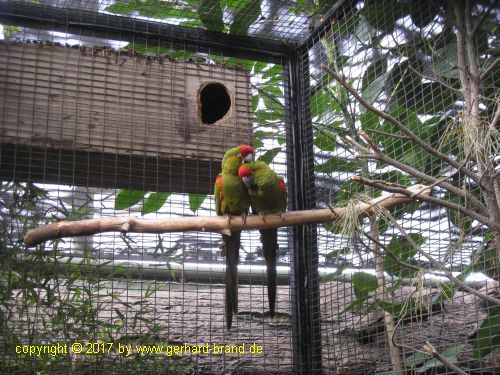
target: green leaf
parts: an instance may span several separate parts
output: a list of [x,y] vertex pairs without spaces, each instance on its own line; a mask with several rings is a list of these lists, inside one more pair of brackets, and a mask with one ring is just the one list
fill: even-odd
[[162,192],[164,193],[161,192],[157,193],[151,193],[148,197],[144,203],[141,213],[143,215],[154,212],[158,211],[163,205],[171,194],[172,193]]
[[409,186],[414,184],[415,183],[413,179],[396,170],[392,170],[394,171],[382,172],[384,173],[378,173],[373,175],[374,179],[378,180],[382,180],[388,182],[404,186]]
[[439,11],[442,4],[441,0],[410,0],[410,16],[412,20],[415,25],[421,28],[427,26],[435,18]]
[[332,27],[332,32],[336,34],[352,34],[356,31],[360,18],[359,13],[351,12],[343,17],[338,19]]
[[445,78],[454,79],[459,79],[459,72],[457,67],[458,57],[457,43],[456,40],[452,40],[451,42],[447,44],[442,48],[436,50],[432,55],[432,69],[434,73],[441,76]]
[[256,150],[262,148],[264,145],[263,141],[258,137],[254,134],[253,137],[253,148]]
[[334,133],[326,130],[315,131],[314,144],[314,145],[323,151],[331,151],[335,150],[336,142],[336,137]]
[[272,111],[278,117],[283,117],[284,113],[284,106],[279,102],[279,98],[283,96],[280,87],[275,85],[266,85],[259,90],[262,98],[267,109]]
[[335,280],[335,278],[341,275],[346,268],[347,270],[348,265],[347,264],[343,264],[343,265],[338,266],[335,272],[322,276],[321,275],[320,282],[323,283]]
[[377,279],[374,275],[363,272],[357,272],[352,275],[351,280],[353,285],[355,297],[359,300],[366,300],[369,296],[369,294],[377,289]]
[[278,113],[275,111],[269,112],[271,111],[263,110],[258,110],[254,112],[254,121],[260,125],[264,126],[267,124],[271,123],[275,123],[282,120],[283,113]]
[[474,358],[482,358],[488,354],[492,352],[493,349],[500,346],[500,307],[497,306],[491,309],[487,318],[483,322],[480,327],[475,336],[477,340],[474,343]]
[[127,189],[122,189],[117,195],[115,199],[115,210],[119,210],[126,209],[136,204],[141,201],[146,194],[146,191],[131,190]]
[[364,185],[358,181],[350,179],[343,183],[340,187],[339,191],[336,192],[335,197],[335,203],[337,204],[343,202],[347,202],[351,199],[357,194],[363,193],[364,189]]
[[404,3],[397,0],[379,0],[377,1],[373,1],[367,2],[360,12],[367,20],[371,26],[380,31],[388,33],[394,29],[396,21],[409,13],[409,6],[406,2]]
[[408,367],[414,370],[426,361],[430,359],[429,355],[423,352],[416,352],[404,358],[405,367]]
[[253,70],[253,74],[256,75],[262,72],[268,65],[268,63],[258,61],[254,63]]
[[415,87],[422,83],[422,77],[417,72],[422,72],[423,68],[421,61],[413,57],[411,57],[404,61],[395,65],[393,69],[390,71],[388,79],[389,85],[392,92],[391,97],[397,100],[400,105],[404,104],[406,100],[406,93],[415,89]]
[[198,210],[204,201],[206,197],[206,195],[204,194],[196,194],[190,193],[188,197],[189,201],[190,210],[194,213]]
[[257,111],[257,109],[259,102],[260,96],[258,95],[253,95],[252,98],[252,108],[253,112]]
[[[454,364],[458,362],[458,358],[457,357],[459,352],[460,352],[464,345],[460,344],[443,350],[439,349],[438,350],[443,357],[450,363]],[[443,367],[444,365],[440,360],[432,358],[428,361],[421,367],[417,371],[418,374],[423,373],[427,373],[428,370],[437,367]]]
[[362,90],[361,95],[365,100],[372,104],[379,98],[380,94],[385,87],[386,86],[386,82],[390,74],[389,72],[385,72],[377,77],[371,82]]
[[426,114],[433,115],[444,112],[452,108],[458,97],[455,92],[445,87],[436,81],[431,83],[423,83],[413,87],[405,91],[403,103],[406,108],[421,114]]
[[362,81],[362,91],[365,91],[370,84],[385,73],[387,70],[387,60],[385,57],[381,57],[381,58],[377,60],[368,67],[363,76]]
[[316,172],[322,173],[343,172],[354,172],[358,171],[361,167],[360,162],[356,160],[347,160],[343,158],[337,157],[331,157],[328,161],[322,164],[315,167]]
[[[404,134],[386,120],[382,121],[375,115],[367,112],[360,117],[362,127],[377,145],[381,146],[387,155],[404,163],[410,164],[423,169],[427,154],[420,148],[416,147],[412,141],[404,137]],[[437,126],[424,126],[416,114],[402,107],[396,107],[390,114],[397,119],[417,136],[426,141],[432,138],[437,129]]]
[[278,153],[282,151],[282,149],[281,147],[277,147],[266,151],[263,155],[259,156],[257,160],[262,161],[268,164],[270,164],[274,158]]
[[223,12],[219,0],[201,0],[198,9],[198,13],[199,17],[203,24],[208,30],[221,32],[224,31]]
[[[418,263],[413,258],[417,253],[417,251],[404,236],[398,236],[394,235],[389,243],[388,248],[393,254],[395,257],[403,262],[411,265],[418,266]],[[403,278],[414,276],[418,271],[406,266],[404,266],[397,262],[395,258],[386,253],[384,256],[384,270],[392,276]],[[425,242],[425,238],[420,234],[413,233],[409,235],[411,239],[419,245],[421,245]]]
[[432,298],[432,303],[441,303],[452,298],[457,290],[457,288],[454,284],[448,283],[444,283],[440,285],[441,291],[442,292]]
[[332,251],[327,254],[326,253],[325,260],[327,261],[338,260],[341,255],[347,255],[351,253],[352,251],[353,250],[348,247],[344,247],[343,249],[337,250]]
[[281,65],[275,64],[277,65],[274,65],[268,69],[263,73],[262,78],[264,80],[270,79],[269,83],[277,83],[283,80],[283,66]]
[[320,117],[326,114],[336,113],[340,113],[340,107],[336,101],[333,98],[329,91],[320,89],[318,89],[315,93],[310,99],[311,103],[311,108],[310,110],[313,117],[319,116]]
[[339,315],[341,315],[347,312],[352,310],[356,310],[361,309],[361,308],[364,304],[366,300],[367,299],[359,299],[350,303],[344,310],[339,313]]
[[230,28],[230,33],[235,34],[246,35],[252,23],[256,21],[260,15],[261,11],[261,4],[262,0],[251,0],[248,2],[243,2],[239,3],[240,5],[236,10],[234,17],[233,22]]

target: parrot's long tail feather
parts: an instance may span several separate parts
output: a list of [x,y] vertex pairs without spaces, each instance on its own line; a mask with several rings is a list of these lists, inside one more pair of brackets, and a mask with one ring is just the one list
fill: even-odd
[[238,308],[238,272],[237,268],[239,259],[239,253],[241,233],[239,230],[235,232],[232,232],[231,236],[223,235],[224,243],[225,241],[226,265],[226,281],[225,279],[226,287],[225,301],[226,315],[226,325],[228,330],[232,328],[233,314],[237,314]]
[[275,309],[277,286],[277,275],[276,266],[278,246],[277,237],[278,232],[277,229],[269,229],[265,230],[260,230],[261,236],[261,240],[263,248],[263,254],[266,262],[267,270],[267,283],[269,307],[270,312],[272,317],[273,315],[274,317]]

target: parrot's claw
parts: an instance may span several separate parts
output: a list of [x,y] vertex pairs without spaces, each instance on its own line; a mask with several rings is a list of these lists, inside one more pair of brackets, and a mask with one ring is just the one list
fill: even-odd
[[246,223],[247,217],[247,213],[242,213],[241,216],[242,222],[244,226]]
[[229,214],[227,214],[228,224],[229,227],[231,224],[232,216]]
[[220,247],[219,247],[221,251],[220,254],[221,257],[225,257],[226,255],[226,246],[223,242]]
[[264,213],[259,213],[259,214],[261,217],[264,223],[266,223],[266,214]]

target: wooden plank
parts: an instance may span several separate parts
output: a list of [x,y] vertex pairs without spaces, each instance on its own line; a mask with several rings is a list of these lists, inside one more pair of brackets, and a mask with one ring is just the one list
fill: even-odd
[[[34,147],[46,150],[60,150],[109,154],[109,157],[144,157],[168,160],[170,166],[175,158],[183,163],[190,159],[197,166],[219,164],[225,150],[238,144],[251,142],[252,122],[249,71],[228,68],[220,65],[197,64],[189,62],[174,62],[163,59],[160,64],[157,60],[115,52],[108,49],[88,49],[29,43],[10,44],[0,43],[0,129],[1,143],[27,148]],[[200,117],[199,92],[201,87],[214,82],[224,84],[231,101],[231,108],[224,118],[212,124],[203,124]],[[213,181],[205,181],[210,187]]]
[[180,192],[202,194],[212,194],[213,183],[220,170],[220,162],[214,161],[199,160],[163,159],[130,155],[75,151],[4,144],[0,146],[0,179],[21,181],[25,180],[44,183],[102,187],[119,189],[126,188],[147,191]]

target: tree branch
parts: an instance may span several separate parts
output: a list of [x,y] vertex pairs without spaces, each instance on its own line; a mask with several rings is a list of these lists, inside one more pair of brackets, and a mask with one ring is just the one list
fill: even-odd
[[467,373],[449,361],[439,353],[429,341],[426,341],[424,347],[423,345],[423,350],[428,354],[434,358],[438,359],[441,362],[447,367],[451,370],[456,372],[457,374],[462,375],[468,375]]
[[496,66],[500,61],[500,58],[497,58],[491,62],[488,66],[483,66],[483,67],[479,75],[479,80],[482,81]]
[[[384,181],[367,179],[360,176],[355,176],[351,178],[365,184],[375,187],[381,190],[388,192],[401,194],[423,201],[449,208],[462,213],[478,221],[494,230],[500,230],[500,223],[497,223],[485,216],[484,216],[457,204],[452,203],[442,199],[433,197],[429,195],[420,195],[421,193],[411,192],[404,188],[398,187],[384,183]],[[430,190],[430,186],[426,188]]]
[[[241,217],[232,217],[230,221],[224,216],[210,217],[186,217],[177,219],[150,220],[133,217],[117,217],[71,221],[63,221],[42,226],[29,230],[24,237],[24,244],[29,247],[35,246],[45,241],[74,236],[87,236],[105,232],[138,233],[159,233],[193,231],[198,231],[228,234],[232,231],[275,228],[287,226],[331,222],[346,214],[346,208],[335,208],[333,212],[328,208],[323,209],[287,212],[282,215],[267,215],[263,217],[259,215],[248,216],[244,221]],[[413,200],[408,195],[392,194],[374,199],[367,203],[359,203],[356,207],[359,217],[371,216],[376,211],[375,207],[389,208]],[[426,185],[414,185],[407,188],[408,191],[416,193],[419,198],[429,190]]]
[[446,277],[464,290],[480,298],[488,301],[500,307],[500,300],[496,298],[480,292],[470,287],[453,275],[453,273],[446,268],[443,264],[435,259],[430,254],[425,251],[411,238],[406,231],[388,211],[387,215],[390,219],[391,222],[407,240],[410,245],[420,254],[427,258],[432,265],[442,271]]
[[[381,152],[378,147],[365,132],[361,131],[360,134],[375,152],[364,155],[357,155],[357,158],[371,158],[383,161],[413,176],[431,184],[434,186],[437,185],[450,192],[458,195],[470,201],[478,210],[478,211],[484,215],[488,214],[488,209],[475,196],[465,189],[461,189],[445,181],[449,177],[438,179],[394,159]],[[460,166],[464,166],[463,162]]]
[[465,47],[466,43],[465,32],[465,23],[463,11],[462,6],[462,0],[457,0],[459,1],[455,1],[454,8],[456,20],[455,25],[457,29],[457,62],[462,91],[465,101],[466,108],[470,108],[471,104],[470,85],[468,78],[466,60],[466,54]]
[[473,180],[477,182],[479,178],[475,173],[448,156],[437,150],[421,139],[417,136],[407,127],[398,120],[389,114],[378,109],[369,103],[354,89],[346,82],[344,77],[342,77],[325,65],[321,67],[326,71],[342,86],[352,95],[353,95],[360,104],[367,109],[393,125],[410,138],[415,143],[420,146],[429,153],[435,156],[441,160],[458,169],[460,168],[462,172]]

